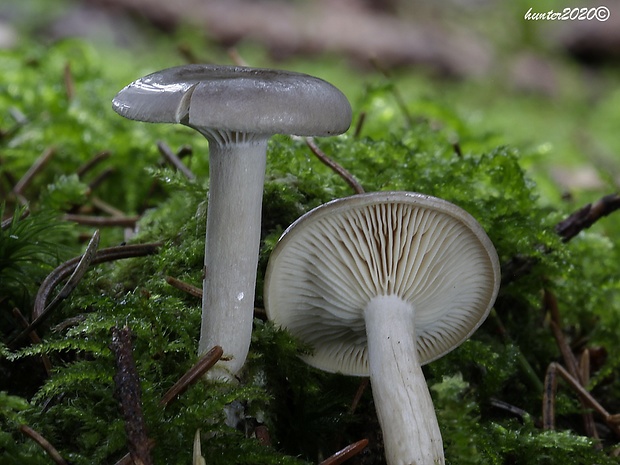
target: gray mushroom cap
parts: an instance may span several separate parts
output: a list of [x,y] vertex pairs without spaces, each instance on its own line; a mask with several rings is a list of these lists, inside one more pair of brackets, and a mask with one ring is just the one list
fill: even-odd
[[396,192],[378,192],[339,199],[318,207],[300,218],[285,231],[271,256],[265,280],[265,306],[269,318],[315,348],[314,354],[303,358],[308,364],[327,371],[362,376],[368,376],[368,358],[364,311],[370,301],[380,296],[395,295],[414,308],[418,355],[421,365],[437,359],[458,346],[470,336],[486,318],[495,300],[500,284],[500,267],[495,248],[478,222],[464,210],[444,200],[416,193]]
[[336,87],[318,78],[294,72],[246,67],[195,64],[170,68],[146,76],[130,84],[120,91],[113,100],[113,109],[126,118],[148,122],[180,123],[196,128],[207,128],[225,131],[271,135],[276,134],[288,134],[302,136],[328,136],[345,132],[350,125],[352,112],[348,100]]

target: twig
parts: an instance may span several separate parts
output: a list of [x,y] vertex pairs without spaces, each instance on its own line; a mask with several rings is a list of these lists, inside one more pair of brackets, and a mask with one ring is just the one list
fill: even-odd
[[234,47],[232,47],[227,50],[228,54],[229,57],[234,64],[238,66],[249,66],[248,64],[239,53],[237,49]]
[[223,349],[219,346],[215,346],[201,357],[196,364],[189,369],[165,394],[160,401],[159,405],[164,408],[177,397],[187,390],[187,388],[197,381],[205,373],[214,366],[217,361],[223,356]]
[[65,64],[63,72],[63,77],[66,94],[68,101],[72,101],[75,96],[75,86],[71,70],[71,65],[68,60]]
[[357,194],[361,194],[365,192],[361,185],[353,176],[353,175],[340,165],[326,155],[317,145],[311,137],[307,137],[305,140],[307,145],[319,160],[343,178],[348,185],[353,188],[354,192]]
[[368,439],[362,439],[344,448],[320,463],[319,465],[338,465],[344,463],[345,461],[361,452],[368,444]]
[[[579,396],[585,403],[589,407],[598,413],[603,419],[607,425],[616,435],[620,437],[620,424],[617,422],[616,415],[612,415],[586,390],[581,385],[579,381],[572,376],[570,374],[566,369],[556,362],[552,362],[547,371],[556,371],[569,385]],[[552,398],[555,396],[549,396]]]
[[198,298],[202,298],[202,289],[184,282],[178,279],[171,276],[166,276],[165,281],[172,286],[189,294],[193,296]]
[[361,380],[358,388],[351,404],[349,408],[349,414],[353,414],[355,411],[362,397],[370,382],[370,377],[366,377]]
[[92,205],[97,209],[111,216],[116,217],[126,217],[126,214],[122,211],[116,208],[104,201],[97,197],[92,197],[91,200]]
[[263,425],[259,425],[254,429],[254,434],[260,444],[264,446],[270,446],[272,443],[269,432],[267,426]]
[[[8,229],[12,224],[14,220],[14,217],[10,217],[5,220],[3,220],[0,227],[2,231],[3,230]],[[20,215],[18,220],[22,220],[26,218],[30,215],[30,210],[26,208],[25,208]]]
[[103,181],[113,174],[114,174],[116,168],[110,167],[99,173],[92,181],[91,180],[88,186],[91,191],[95,190],[99,185],[103,183]]
[[56,151],[54,147],[49,147],[43,151],[43,152],[31,166],[14,187],[13,192],[15,195],[20,196],[23,194],[23,190],[28,186],[36,174],[40,172],[54,155]]
[[[128,453],[125,455],[114,464],[116,465],[136,465],[132,458],[130,453]],[[150,451],[154,446],[156,442],[152,439],[148,439],[147,446],[149,450]]]
[[[81,260],[83,256],[78,256],[60,265],[48,275],[41,285],[35,299],[33,314],[40,315],[32,321],[29,326],[25,329],[17,336],[8,343],[10,347],[25,337],[33,330],[39,326],[51,312],[44,312],[48,298],[54,288],[71,275]],[[91,263],[93,265],[116,260],[151,255],[157,253],[161,243],[149,243],[142,244],[119,246],[102,249],[97,252]]]
[[138,216],[130,216],[116,217],[118,216],[108,217],[87,215],[71,214],[66,214],[62,217],[66,221],[74,222],[83,225],[101,227],[133,227],[141,217]]
[[26,425],[21,425],[19,428],[22,433],[36,442],[48,455],[57,465],[68,465],[67,461],[63,458],[55,448],[41,435],[30,427]]
[[[551,317],[550,325],[558,346],[562,355],[569,372],[576,380],[580,381],[582,386],[586,386],[584,380],[580,373],[577,360],[564,335],[561,329],[562,324],[556,297],[550,290],[544,289],[544,297],[545,309],[550,313]],[[588,436],[598,439],[599,438],[591,412],[583,412],[584,425]],[[585,406],[585,401],[580,399],[581,403]]]
[[121,329],[113,326],[111,348],[115,355],[117,370],[114,376],[116,392],[120,402],[122,414],[124,419],[128,445],[130,455],[135,465],[151,465],[150,449],[145,422],[142,411],[140,382],[132,352],[131,332],[128,326]]
[[[570,215],[555,226],[555,230],[565,243],[569,241],[573,238],[580,232],[592,226],[595,222],[603,217],[608,215],[620,208],[620,194],[610,194],[600,199],[592,204],[588,204]],[[518,256],[513,258],[507,263],[502,266],[502,285],[505,285],[528,273],[535,264],[539,262],[537,258],[525,256]],[[549,253],[552,251],[547,248],[540,247],[543,253]]]
[[108,151],[102,151],[97,154],[82,165],[75,171],[80,178],[98,164],[108,158],[112,154]]
[[[400,92],[396,86],[390,85],[390,90],[394,98],[397,105],[401,111],[406,121],[408,127],[413,127],[414,121],[406,105],[405,100]],[[370,61],[373,66],[387,79],[391,79],[390,73],[388,72],[386,68],[381,65],[377,59],[371,59]]]
[[95,257],[100,240],[100,235],[98,230],[96,230],[89,242],[84,253],[80,259],[68,280],[61,290],[52,300],[49,304],[47,304],[38,314],[39,308],[35,307],[33,310],[32,318],[36,320],[40,315],[48,312],[59,304],[63,300],[68,297],[77,286],[87,271],[90,264]]
[[359,138],[361,134],[362,129],[366,119],[366,112],[361,112],[357,121],[354,132],[353,137],[355,139]]
[[180,159],[171,149],[167,144],[162,141],[158,141],[157,146],[160,153],[168,162],[184,175],[187,179],[191,180],[195,180],[195,175]]
[[[14,316],[18,321],[22,328],[28,328],[28,321],[23,315],[18,308],[13,308],[12,312]],[[49,358],[46,353],[42,353],[41,358],[45,371],[48,377],[50,376],[51,372],[51,363]],[[36,331],[32,331],[29,335],[32,342],[38,344],[42,342]]]
[[567,242],[585,229],[587,229],[591,226],[598,220],[612,213],[620,208],[620,194],[610,194],[605,196],[593,203],[591,203],[571,214],[569,217],[557,224],[555,231],[561,236],[563,241]]

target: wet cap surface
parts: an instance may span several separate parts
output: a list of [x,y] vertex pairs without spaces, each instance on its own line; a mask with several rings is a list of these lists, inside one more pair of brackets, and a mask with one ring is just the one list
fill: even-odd
[[321,79],[295,72],[243,67],[211,65],[187,65],[163,70],[141,78],[122,89],[113,100],[113,107],[116,112],[129,119],[149,122],[180,123],[197,128],[209,128],[234,132],[265,134],[287,134],[303,136],[328,136],[345,132],[350,125],[352,112],[348,100],[336,87]]

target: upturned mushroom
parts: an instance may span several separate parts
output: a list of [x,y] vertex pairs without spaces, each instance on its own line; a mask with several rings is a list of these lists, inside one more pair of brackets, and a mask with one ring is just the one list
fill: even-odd
[[331,136],[347,131],[351,121],[351,108],[345,96],[334,86],[320,79],[299,73],[256,68],[203,65],[188,65],[163,70],[141,78],[122,89],[113,100],[113,109],[126,118],[147,122],[180,123],[195,129],[208,139],[210,180],[208,200],[201,329],[199,347],[200,355],[218,344],[224,348],[224,358],[208,376],[229,380],[242,368],[248,352],[251,337],[258,256],[259,252],[262,199],[268,139],[275,134],[288,134],[302,136]]
[[500,284],[500,266],[494,246],[477,221],[464,210],[444,200],[416,193],[398,192],[376,192],[332,201],[305,214],[285,231],[270,257],[265,280],[265,304],[268,317],[315,349],[303,359],[314,367],[331,372],[370,377],[373,396],[383,434],[387,463],[391,465],[444,463],[443,443],[432,401],[421,366],[442,356],[462,343],[483,323],[495,300]]

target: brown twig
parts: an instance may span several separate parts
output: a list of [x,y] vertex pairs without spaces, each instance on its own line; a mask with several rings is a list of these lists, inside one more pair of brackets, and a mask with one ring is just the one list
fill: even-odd
[[[580,384],[579,380],[575,379],[566,369],[556,362],[554,362],[549,365],[547,372],[555,372],[552,376],[556,373],[560,375],[579,396],[589,408],[591,408],[601,416],[609,428],[620,438],[620,425],[617,421],[616,416],[611,414]],[[552,399],[555,397],[555,383],[551,383],[550,385],[554,392],[550,392],[549,398]]]
[[116,389],[116,394],[120,402],[122,414],[124,419],[128,445],[130,455],[135,465],[151,465],[150,448],[146,429],[146,425],[142,411],[140,382],[132,352],[131,333],[129,327],[120,328],[112,327],[112,337],[111,348],[115,355],[117,369],[114,378]]
[[[8,218],[2,221],[0,228],[3,230],[8,229],[12,224],[14,220],[13,216]],[[26,209],[23,210],[18,219],[20,221],[26,218],[30,215],[30,210],[26,208]]]
[[[136,465],[132,458],[130,453],[128,453],[125,455],[114,464],[116,465]],[[149,450],[150,451],[154,446],[156,442],[152,439],[148,439],[147,446]]]
[[305,139],[307,145],[319,160],[335,172],[353,189],[356,194],[361,194],[365,192],[363,188],[353,175],[340,165],[325,154],[318,146],[310,136]]
[[158,141],[157,146],[160,153],[169,163],[185,176],[188,180],[194,180],[195,176],[193,172],[188,168],[166,143],[162,141]]
[[227,51],[229,57],[234,64],[238,66],[245,66],[245,67],[249,66],[249,65],[245,59],[243,58],[235,47],[230,47]]
[[[392,85],[389,88],[393,96],[396,103],[404,117],[407,125],[407,127],[413,127],[414,121],[408,109],[404,98],[396,86]],[[390,73],[378,60],[373,58],[370,62],[376,70],[380,72],[387,79],[391,79]]]
[[202,298],[202,289],[184,282],[178,279],[171,276],[166,276],[165,280],[168,284],[193,296],[198,298]]
[[341,464],[345,462],[350,458],[360,453],[368,444],[368,439],[363,439],[352,444],[347,446],[320,463],[319,465],[337,465]]
[[128,216],[118,217],[119,216],[108,217],[87,215],[71,214],[65,214],[62,218],[66,221],[74,222],[83,225],[101,227],[134,227],[137,222],[140,218],[139,216]]
[[90,190],[92,191],[94,190],[100,185],[109,177],[115,173],[115,168],[111,167],[109,167],[98,174],[94,179],[90,181],[88,185]]
[[355,139],[359,138],[361,134],[361,132],[367,116],[366,112],[361,112],[357,121],[354,132],[353,137]]
[[87,271],[96,254],[100,240],[100,235],[97,229],[89,241],[84,253],[75,267],[71,275],[66,283],[57,295],[42,309],[37,306],[34,307],[32,317],[34,319],[38,318],[41,314],[48,312],[59,304],[62,300],[66,299],[77,286]]
[[[620,208],[620,194],[610,194],[600,199],[592,204],[588,204],[570,215],[555,226],[556,233],[561,237],[563,242],[568,242],[583,230],[592,226],[595,222],[603,217],[608,215]],[[505,285],[527,274],[538,261],[538,259],[530,256],[518,256],[512,258],[510,261],[502,265],[502,285]],[[551,253],[549,249],[540,246],[542,253]]]
[[113,217],[127,217],[127,215],[122,211],[116,208],[104,201],[98,197],[93,197],[89,200],[91,200],[92,206],[96,209]]
[[370,382],[370,377],[366,377],[361,380],[358,388],[351,404],[349,408],[349,414],[353,414],[355,411],[362,397]]
[[189,369],[165,394],[160,401],[159,405],[164,408],[171,402],[184,392],[213,366],[223,356],[223,349],[219,346],[215,346],[201,357],[196,364]]
[[[29,324],[27,320],[23,315],[18,308],[13,308],[12,312],[14,317],[19,323],[23,328],[27,328]],[[52,366],[49,358],[46,353],[42,353],[41,358],[45,371],[48,377],[50,376]],[[31,340],[34,344],[38,344],[42,342],[36,331],[32,331],[29,335]]]
[[72,101],[75,96],[75,85],[71,70],[71,65],[68,60],[65,64],[63,71],[63,77],[66,95],[68,101]]
[[[18,342],[39,326],[50,313],[49,311],[44,312],[49,297],[54,288],[70,276],[78,265],[83,256],[78,256],[60,265],[48,275],[41,285],[35,299],[33,314],[39,315],[19,335],[9,342],[9,346],[13,345]],[[119,246],[102,249],[97,252],[91,262],[94,265],[121,259],[151,255],[157,253],[161,243],[148,243],[146,244],[140,244]]]
[[81,178],[85,174],[97,165],[106,159],[112,154],[108,151],[103,151],[98,153],[83,164],[76,170],[77,175]]
[[32,180],[45,166],[55,154],[56,152],[55,148],[49,147],[43,151],[43,152],[31,166],[13,188],[13,193],[17,196],[22,196],[24,189],[29,185]]
[[609,194],[594,202],[583,207],[579,210],[573,213],[563,221],[556,225],[555,230],[561,236],[563,241],[566,242],[573,238],[580,232],[592,226],[599,219],[612,213],[620,208],[620,194]]
[[[550,326],[569,373],[585,387],[585,382],[580,371],[577,360],[561,329],[562,324],[559,309],[555,295],[546,288],[544,291],[544,298],[545,308],[549,313],[551,317]],[[592,414],[586,411],[583,414],[584,425],[588,436],[598,439],[599,438]],[[585,406],[584,400],[580,399],[581,403]],[[552,387],[555,391],[555,386]]]
[[57,465],[68,465],[67,461],[63,458],[55,448],[40,434],[28,426],[26,425],[21,425],[19,428],[22,433],[36,442],[48,455]]

